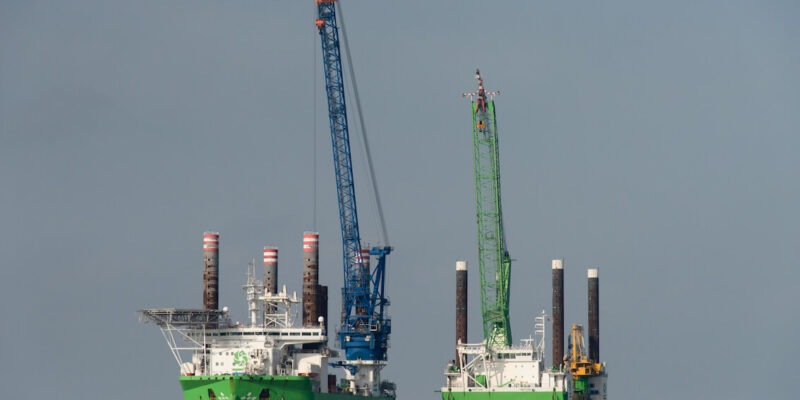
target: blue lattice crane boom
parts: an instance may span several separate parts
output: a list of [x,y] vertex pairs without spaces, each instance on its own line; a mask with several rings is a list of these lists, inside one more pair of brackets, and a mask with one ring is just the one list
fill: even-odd
[[[336,0],[316,0],[318,15],[315,23],[320,33],[327,100],[342,238],[342,249],[344,276],[344,286],[342,290],[343,306],[338,338],[347,359],[339,364],[347,369],[352,389],[362,391],[362,385],[369,386],[368,390],[373,393],[378,390],[378,371],[386,364],[389,335],[391,331],[391,320],[385,316],[385,307],[389,304],[384,295],[384,285],[386,257],[391,251],[391,246],[370,248],[369,254],[377,258],[378,263],[373,271],[369,271],[369,264],[362,259],[361,247],[351,154],[338,27],[336,17]],[[371,375],[371,379],[357,381],[356,376]],[[358,374],[364,370],[372,370],[367,373]]]

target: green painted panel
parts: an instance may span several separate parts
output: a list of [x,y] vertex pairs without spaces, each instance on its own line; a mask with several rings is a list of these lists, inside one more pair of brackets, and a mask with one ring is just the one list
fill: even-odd
[[342,393],[315,393],[315,399],[318,400],[363,400],[394,400],[391,398],[383,396],[377,397],[356,397],[350,394]]
[[537,392],[529,391],[516,391],[512,392],[500,391],[475,391],[471,392],[455,391],[442,391],[442,400],[566,400],[568,397],[566,392],[553,392],[541,391]]
[[184,395],[184,400],[209,400],[209,389],[213,391],[216,400],[258,400],[263,389],[268,391],[270,400],[351,400],[355,399],[372,400],[393,400],[387,397],[355,397],[349,394],[341,393],[313,393],[310,378],[303,376],[238,375],[221,375],[219,376],[180,376],[180,382]]
[[238,375],[221,375],[219,376],[180,376],[180,383],[183,389],[185,400],[209,400],[210,391],[211,389],[216,400],[259,400],[260,393],[265,389],[269,391],[269,400],[314,400],[309,377],[295,376]]

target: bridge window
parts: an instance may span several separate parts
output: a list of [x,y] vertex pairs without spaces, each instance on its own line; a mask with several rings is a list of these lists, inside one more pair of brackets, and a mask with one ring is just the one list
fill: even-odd
[[268,389],[263,389],[260,394],[259,396],[259,400],[269,400],[270,398],[270,393]]
[[212,389],[208,389],[208,399],[211,400],[216,400],[216,397],[214,391]]

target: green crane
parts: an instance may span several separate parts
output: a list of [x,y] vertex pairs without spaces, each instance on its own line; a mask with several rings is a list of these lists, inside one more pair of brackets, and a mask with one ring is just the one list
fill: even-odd
[[[476,196],[476,211],[478,231],[478,244],[483,334],[488,348],[509,347],[512,341],[510,325],[509,308],[511,259],[506,247],[502,215],[499,160],[499,149],[494,102],[492,98],[500,92],[485,92],[479,70],[475,70],[478,83],[478,92],[463,94],[471,97],[471,108],[473,121],[474,169]],[[492,97],[487,101],[487,95]]]

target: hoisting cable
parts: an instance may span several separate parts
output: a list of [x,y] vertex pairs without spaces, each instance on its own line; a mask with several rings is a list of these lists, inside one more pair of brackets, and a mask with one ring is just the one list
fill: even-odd
[[[311,80],[313,88],[313,95],[312,99],[313,103],[313,110],[312,119],[313,123],[312,132],[312,166],[313,170],[312,175],[312,200],[313,204],[312,225],[312,230],[317,232],[317,105],[318,101],[317,80],[317,42],[318,30],[313,28],[312,40],[313,64],[313,75]],[[315,4],[313,17],[316,18],[317,9]]]
[[371,182],[371,186],[376,203],[380,229],[385,247],[390,245],[383,212],[380,198],[369,145],[361,105],[350,52],[341,5],[341,1],[336,1],[337,14],[339,15],[338,19],[341,26],[342,40],[345,51],[345,56],[352,85],[358,119],[361,127],[360,132],[364,145],[367,161],[367,167]]

